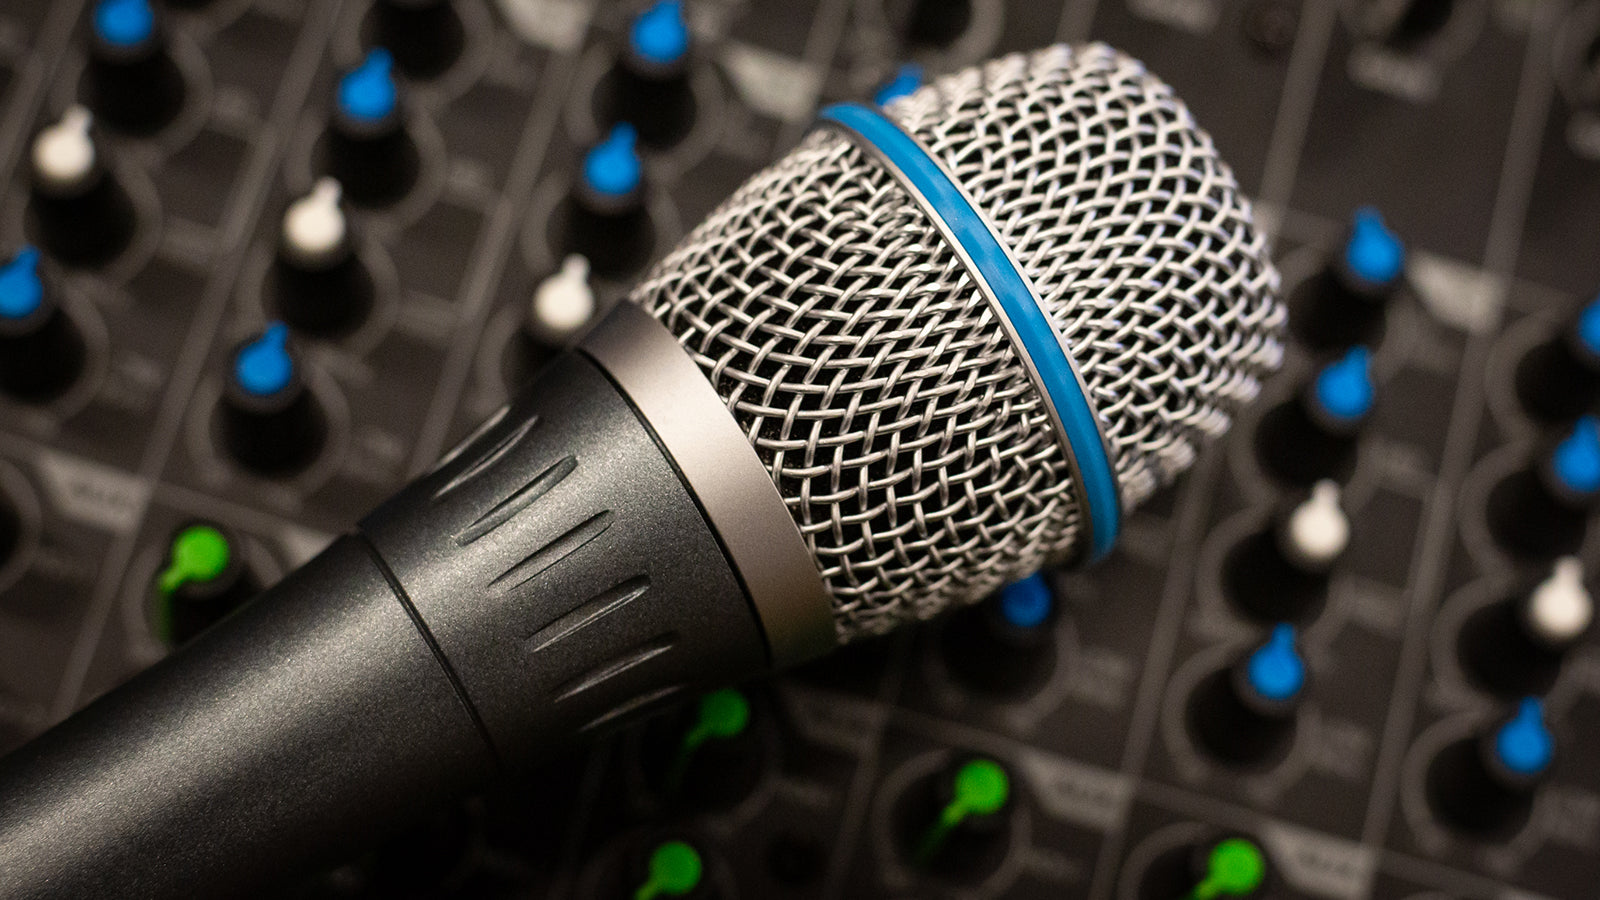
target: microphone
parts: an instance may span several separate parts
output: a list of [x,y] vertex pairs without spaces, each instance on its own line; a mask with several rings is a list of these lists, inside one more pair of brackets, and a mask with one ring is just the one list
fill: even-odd
[[794,152],[748,182],[656,266],[617,309],[456,450],[302,568],[179,651],[0,762],[0,896],[239,896],[317,862],[331,861],[428,808],[679,697],[819,656],[845,643],[970,603],[1048,563],[1097,560],[1112,548],[1123,516],[1191,464],[1202,442],[1221,433],[1281,357],[1278,277],[1231,172],[1173,92],[1134,60],[1100,44],[1013,55],[943,78],[884,108],[832,106]]

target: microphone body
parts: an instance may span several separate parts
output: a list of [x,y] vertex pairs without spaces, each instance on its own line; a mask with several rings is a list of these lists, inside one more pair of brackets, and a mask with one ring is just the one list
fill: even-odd
[[[509,770],[530,766],[610,723],[692,692],[732,682],[772,667],[766,632],[697,500],[636,408],[584,348],[556,358],[539,382],[429,474],[402,491],[306,565],[190,645],[6,759],[0,767],[0,897],[238,897],[316,862],[346,859],[367,840]],[[632,351],[635,369],[671,396],[717,400],[663,328],[634,306],[622,306],[591,341]],[[819,590],[808,636],[799,615],[782,621],[790,640],[832,641],[831,619]],[[676,355],[681,382],[651,354],[651,345]]]
[[1121,517],[1190,464],[1201,442],[1222,432],[1280,358],[1277,277],[1231,174],[1171,91],[1131,59],[1098,45],[1017,55],[944,78],[887,108],[835,107],[791,155],[751,180],[659,264],[625,302],[499,415],[308,565],[194,642],[0,763],[0,897],[231,897],[352,849],[431,805],[673,699],[820,656],[837,645],[970,603],[1052,561],[1095,559],[1111,549]]

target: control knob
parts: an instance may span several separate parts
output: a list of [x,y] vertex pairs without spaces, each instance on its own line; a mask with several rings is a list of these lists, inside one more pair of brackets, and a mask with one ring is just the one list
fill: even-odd
[[581,172],[562,207],[558,237],[563,256],[579,254],[588,259],[594,273],[610,278],[625,275],[643,267],[653,249],[653,229],[645,201],[646,187],[642,162],[636,148],[637,135],[632,125],[617,125],[603,141],[588,151],[583,160]]
[[1201,682],[1191,696],[1187,710],[1188,727],[1202,748],[1214,757],[1233,766],[1266,767],[1281,761],[1291,746],[1307,679],[1305,665],[1296,647],[1296,632],[1292,625],[1285,623],[1275,626],[1264,643],[1231,666],[1218,670]]
[[352,332],[365,321],[373,304],[375,289],[369,273],[357,251],[349,217],[341,207],[342,188],[336,179],[322,178],[310,193],[290,204],[282,220],[274,266],[274,286],[277,313],[297,331],[319,337],[338,337]]
[[953,43],[967,31],[973,19],[972,0],[913,0],[911,12],[907,25],[907,37],[911,45],[921,47],[943,48]]
[[1056,665],[1055,630],[1058,603],[1044,574],[1038,573],[1006,587],[981,603],[960,610],[949,617],[939,632],[939,647],[946,666],[960,682],[981,693],[1015,697],[1024,696],[1040,688]]
[[163,567],[156,575],[154,587],[158,595],[155,629],[161,639],[172,645],[183,644],[236,609],[258,592],[261,586],[239,552],[239,543],[226,529],[213,523],[197,522],[182,526],[172,537]]
[[1542,694],[1554,683],[1566,654],[1588,634],[1594,617],[1594,598],[1584,583],[1583,564],[1575,557],[1559,557],[1544,577],[1531,588],[1485,606],[1463,622],[1457,645],[1463,668],[1473,681],[1501,695]]
[[138,222],[132,203],[115,178],[104,157],[104,149],[93,133],[93,117],[85,107],[75,106],[68,109],[57,122],[40,131],[30,147],[30,193],[28,207],[31,223],[43,247],[56,259],[68,265],[91,266],[106,263],[122,252],[132,240]]
[[1223,900],[1227,898],[1263,898],[1269,890],[1269,868],[1266,854],[1254,839],[1239,833],[1188,843],[1158,856],[1151,863],[1139,883],[1138,900]]
[[148,0],[99,0],[93,11],[89,57],[86,73],[86,91],[90,104],[101,120],[115,129],[137,135],[151,135],[175,119],[183,105],[185,90],[183,77],[167,51],[166,40],[158,12]]
[[1452,743],[1441,750],[1428,769],[1424,789],[1435,812],[1449,826],[1475,837],[1503,840],[1521,829],[1528,820],[1537,791],[1553,765],[1556,746],[1554,736],[1545,722],[1543,703],[1533,696],[1522,699],[1509,717],[1484,734]]
[[12,398],[25,402],[45,402],[62,394],[77,380],[84,366],[86,353],[82,335],[58,302],[55,279],[47,274],[39,249],[29,246],[22,249],[0,268],[0,389]]
[[290,346],[288,325],[278,321],[268,326],[260,335],[240,345],[232,356],[221,408],[221,428],[224,445],[234,458],[249,470],[268,476],[289,474],[305,467],[318,455],[325,440],[326,426],[322,410],[302,377],[299,359]]
[[1503,478],[1489,493],[1486,510],[1489,530],[1496,543],[1514,555],[1529,559],[1547,559],[1576,553],[1583,540],[1589,515],[1600,492],[1600,420],[1588,415],[1578,420],[1553,448],[1539,455],[1531,464]]
[[1402,284],[1406,257],[1404,246],[1375,208],[1365,207],[1355,211],[1340,248],[1315,275],[1297,288],[1290,299],[1290,328],[1302,344],[1316,351],[1335,351],[1357,344],[1374,342],[1381,335],[1386,308]]
[[1564,422],[1593,409],[1600,396],[1600,297],[1585,305],[1575,318],[1549,339],[1531,348],[1518,364],[1514,377],[1515,391],[1524,409],[1534,418],[1545,423]]
[[377,0],[373,6],[376,42],[393,53],[394,61],[409,78],[423,79],[435,77],[443,73],[459,58],[465,43],[465,29],[453,0]]
[[1351,523],[1340,503],[1340,489],[1336,481],[1321,480],[1285,514],[1274,516],[1266,527],[1249,535],[1226,556],[1223,565],[1223,587],[1226,595],[1244,615],[1261,622],[1290,621],[1301,622],[1316,616],[1325,601],[1330,572],[1348,547]]
[[347,197],[357,205],[386,206],[406,196],[420,174],[420,154],[407,128],[402,93],[393,73],[394,60],[388,50],[373,49],[358,66],[340,78],[336,94],[335,110],[328,127],[326,145],[328,172],[340,182]]
[[1361,431],[1375,405],[1376,391],[1371,372],[1370,351],[1357,345],[1340,358],[1324,366],[1303,391],[1264,414],[1256,432],[1257,454],[1268,473],[1288,484],[1308,487],[1323,479],[1343,481],[1352,474]]
[[626,123],[637,129],[638,137],[647,145],[664,148],[675,144],[687,134],[696,117],[696,103],[690,80],[692,62],[692,39],[680,0],[659,0],[633,20],[629,28],[626,45],[599,96],[601,122],[611,125]]
[[1006,851],[1015,801],[1009,771],[997,761],[986,757],[958,756],[933,775],[912,785],[897,803],[893,814],[897,845],[905,861],[928,874],[960,881],[978,881],[992,873],[1002,862]]

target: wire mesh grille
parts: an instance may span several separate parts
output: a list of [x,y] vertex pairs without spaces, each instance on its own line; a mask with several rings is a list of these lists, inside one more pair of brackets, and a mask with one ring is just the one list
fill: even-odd
[[[1077,547],[1081,522],[1068,467],[1041,399],[983,297],[928,218],[887,172],[839,134],[820,130],[784,159],[748,182],[652,271],[633,296],[675,333],[721,395],[767,466],[812,550],[833,601],[841,640],[873,634],[978,598]],[[941,161],[985,213],[1030,277],[1084,377],[1112,453],[1126,510],[1191,464],[1201,439],[1220,433],[1281,356],[1277,275],[1229,170],[1171,90],[1131,59],[1100,44],[1011,56],[936,81],[886,110]]]

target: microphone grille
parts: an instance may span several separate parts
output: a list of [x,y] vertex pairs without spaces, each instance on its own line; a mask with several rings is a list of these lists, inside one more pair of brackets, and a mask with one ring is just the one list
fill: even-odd
[[[816,558],[844,641],[979,599],[1006,582],[1072,553],[1085,538],[1075,486],[1044,402],[988,302],[928,216],[885,168],[841,134],[824,128],[742,187],[651,272],[632,297],[673,331],[718,391],[764,461]],[[1099,44],[1013,55],[938,80],[884,110],[951,172],[1017,259],[1078,367],[1104,434],[1126,511],[1192,464],[1199,442],[1222,432],[1281,356],[1277,274],[1229,169],[1171,89],[1130,58]]]

